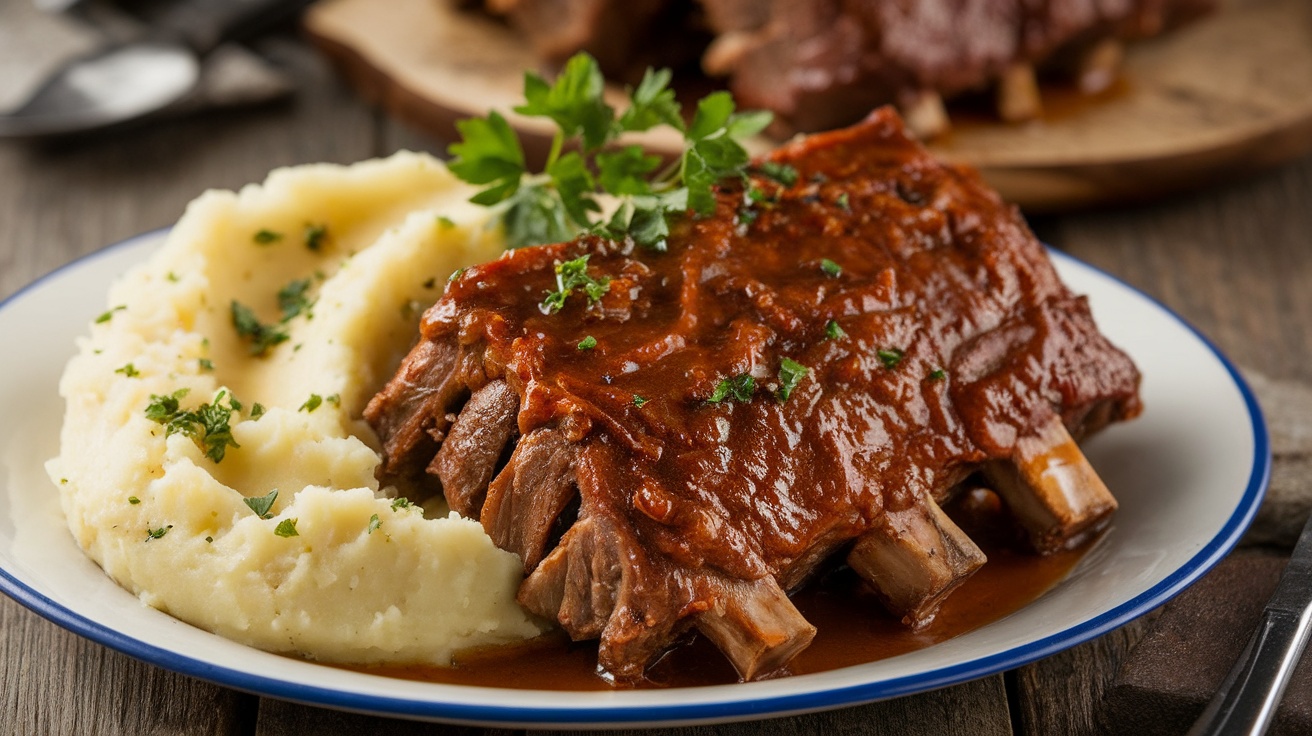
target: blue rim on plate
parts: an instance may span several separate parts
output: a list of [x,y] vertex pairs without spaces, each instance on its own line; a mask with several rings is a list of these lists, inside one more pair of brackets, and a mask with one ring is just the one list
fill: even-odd
[[[1262,414],[1252,392],[1233,364],[1198,330],[1155,299],[1111,275],[1051,248],[1050,256],[1095,273],[1142,298],[1179,324],[1216,358],[1240,394],[1248,414],[1253,443],[1253,462],[1246,486],[1230,516],[1215,535],[1186,562],[1140,594],[1089,619],[1048,636],[1000,652],[912,674],[807,692],[703,703],[658,702],[616,706],[606,704],[555,708],[521,706],[508,702],[491,705],[382,696],[296,682],[211,663],[134,638],[64,607],[0,567],[0,590],[43,617],[75,633],[123,653],[174,672],[261,695],[325,707],[400,717],[476,724],[563,726],[677,725],[782,716],[848,706],[922,692],[967,681],[1024,665],[1096,638],[1164,604],[1211,569],[1235,546],[1255,515],[1269,480],[1272,454]],[[37,279],[0,303],[2,311],[49,280],[89,262],[149,240],[161,240],[167,228],[132,237],[75,260]]]

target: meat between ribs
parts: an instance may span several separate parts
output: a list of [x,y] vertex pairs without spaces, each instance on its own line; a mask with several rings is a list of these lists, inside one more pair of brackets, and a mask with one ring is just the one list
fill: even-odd
[[[894,614],[913,627],[931,620],[942,599],[984,562],[984,554],[939,508],[972,473],[988,477],[1041,551],[1072,544],[1104,523],[1116,505],[1071,440],[1138,413],[1138,371],[1097,331],[1085,300],[1069,292],[1023,221],[970,171],[938,163],[907,136],[896,114],[884,108],[855,127],[793,141],[766,159],[797,170],[797,179],[759,174],[720,190],[714,215],[681,220],[661,253],[598,237],[518,250],[464,272],[423,317],[420,341],[365,412],[384,445],[381,480],[426,483],[525,562],[520,603],[559,624],[575,639],[600,638],[599,665],[622,683],[638,682],[649,662],[691,628],[715,642],[747,680],[780,671],[815,633],[787,597],[823,565],[846,559]],[[597,301],[576,289],[557,312],[542,306],[544,294],[558,288],[557,267],[585,256],[588,276],[607,286]],[[781,372],[785,357],[807,368],[788,395]]]

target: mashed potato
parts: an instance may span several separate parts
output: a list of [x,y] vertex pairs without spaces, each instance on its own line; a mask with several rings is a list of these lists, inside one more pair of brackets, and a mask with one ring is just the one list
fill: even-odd
[[[375,437],[360,417],[364,405],[389,376],[414,340],[419,313],[436,299],[454,269],[497,256],[504,244],[479,207],[466,203],[471,192],[430,156],[403,153],[350,167],[321,165],[274,171],[263,185],[232,192],[209,192],[192,203],[160,252],[112,286],[107,312],[96,320],[60,383],[67,405],[59,456],[47,465],[75,540],[106,572],[148,604],[210,631],[260,648],[342,663],[448,663],[456,650],[533,638],[545,627],[514,602],[521,573],[518,558],[495,547],[477,522],[393,501],[394,489],[377,487]],[[217,463],[213,446],[147,417],[147,407],[176,394],[182,411],[237,401],[229,421],[232,440]],[[270,347],[260,356],[250,334],[239,335],[233,311],[250,309]],[[264,519],[244,499],[268,499],[278,491]]]

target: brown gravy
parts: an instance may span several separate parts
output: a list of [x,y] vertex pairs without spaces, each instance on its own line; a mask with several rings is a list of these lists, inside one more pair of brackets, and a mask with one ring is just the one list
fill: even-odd
[[[1041,557],[1021,550],[997,532],[1008,527],[1000,509],[975,506],[965,514],[958,502],[948,509],[956,522],[969,531],[988,556],[988,562],[948,597],[931,625],[914,632],[889,616],[850,570],[841,567],[792,596],[798,610],[819,630],[812,644],[792,661],[787,671],[796,676],[867,663],[921,649],[968,632],[1023,608],[1066,576],[1090,545]],[[453,667],[399,666],[361,668],[361,672],[427,682],[502,688],[577,691],[613,689],[611,684],[596,673],[597,642],[574,643],[559,632],[522,645],[460,655]],[[671,650],[648,670],[644,687],[690,687],[727,684],[739,681],[734,669],[707,639],[694,636]]]

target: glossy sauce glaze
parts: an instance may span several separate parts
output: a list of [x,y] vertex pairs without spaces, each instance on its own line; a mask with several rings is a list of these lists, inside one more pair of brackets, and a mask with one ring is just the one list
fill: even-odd
[[[983,561],[978,549],[940,511],[965,478],[991,464],[1014,462],[1019,444],[1057,422],[1077,437],[1138,413],[1138,369],[1098,331],[1085,300],[1069,292],[1022,219],[971,172],[938,162],[908,136],[893,111],[882,109],[858,126],[794,141],[756,163],[752,176],[720,186],[710,215],[680,219],[660,249],[588,234],[570,242],[515,250],[456,275],[421,323],[422,339],[365,412],[385,448],[380,480],[418,475],[465,517],[478,518],[493,541],[525,562],[518,602],[582,640],[601,638],[596,660],[619,681],[640,682],[653,662],[694,628],[717,642],[747,677],[764,676],[803,649],[815,629],[785,596],[844,558],[868,581],[901,622],[916,627]],[[475,484],[462,474],[472,466],[486,469]]]

